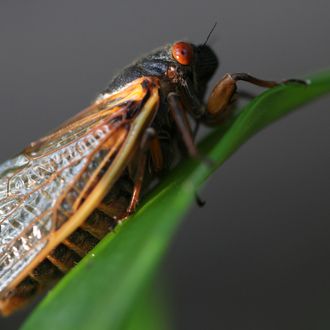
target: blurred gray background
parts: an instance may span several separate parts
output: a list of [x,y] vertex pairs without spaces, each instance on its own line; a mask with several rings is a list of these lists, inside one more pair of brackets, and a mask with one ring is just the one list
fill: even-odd
[[[193,206],[176,236],[161,270],[172,292],[173,328],[181,329],[328,329],[330,325],[330,152],[330,98],[326,97],[301,109],[257,135],[245,145],[211,178],[200,194],[208,202],[203,209]],[[184,38],[196,43],[203,42],[213,23],[217,20],[218,26],[210,41],[221,60],[222,65],[213,83],[226,72],[246,71],[263,78],[278,79],[302,76],[330,67],[330,0],[245,1],[241,0],[163,1],[59,1],[4,1],[0,2],[0,161],[4,160],[23,148],[27,143],[40,137],[89,104],[115,73],[138,56],[165,43]],[[0,320],[0,330],[16,329],[27,313],[22,312],[12,318]],[[241,84],[243,90],[249,90],[248,86]]]

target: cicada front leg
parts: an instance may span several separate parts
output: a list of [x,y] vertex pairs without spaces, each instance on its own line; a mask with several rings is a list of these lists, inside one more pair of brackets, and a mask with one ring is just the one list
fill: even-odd
[[167,95],[167,101],[169,106],[169,110],[178,132],[183,142],[190,157],[201,160],[203,162],[208,166],[213,166],[213,162],[209,159],[200,154],[195,142],[194,139],[196,132],[193,132],[188,119],[187,114],[187,110],[189,107],[184,104],[184,101],[178,93],[172,92]]
[[230,106],[233,100],[233,98],[237,89],[237,81],[245,81],[257,86],[265,88],[271,88],[283,84],[291,83],[306,84],[305,80],[290,79],[280,82],[260,79],[245,73],[234,73],[232,74],[226,74],[223,79],[219,81],[213,90],[207,102],[206,111],[204,121],[206,124],[213,125],[220,123],[227,118],[230,113],[232,108]]

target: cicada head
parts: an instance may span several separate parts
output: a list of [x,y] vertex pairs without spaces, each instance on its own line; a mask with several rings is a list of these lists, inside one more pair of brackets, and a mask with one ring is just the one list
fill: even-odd
[[172,80],[176,80],[175,82],[184,87],[190,95],[195,94],[200,100],[202,102],[206,90],[207,84],[215,72],[218,66],[218,60],[216,55],[212,49],[206,44],[196,46],[187,42],[179,41],[171,45],[169,51],[169,58],[171,62],[167,71],[167,76]]

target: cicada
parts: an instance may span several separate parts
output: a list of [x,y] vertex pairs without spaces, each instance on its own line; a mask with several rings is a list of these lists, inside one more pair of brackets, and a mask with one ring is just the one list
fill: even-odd
[[205,43],[197,46],[183,40],[157,49],[139,59],[119,73],[99,95],[91,105],[47,136],[31,144],[15,157],[0,165],[0,309],[3,315],[9,314],[28,302],[35,294],[47,288],[76,264],[110,231],[121,221],[133,213],[140,198],[161,172],[169,168],[177,156],[176,150],[185,150],[182,154],[194,157],[200,157],[194,141],[194,131],[191,126],[195,123],[217,125],[227,118],[236,88],[237,81],[242,80],[264,87],[275,87],[278,82],[261,80],[244,73],[226,74],[216,85],[206,102],[204,102],[208,82],[217,69],[218,60],[213,50]]

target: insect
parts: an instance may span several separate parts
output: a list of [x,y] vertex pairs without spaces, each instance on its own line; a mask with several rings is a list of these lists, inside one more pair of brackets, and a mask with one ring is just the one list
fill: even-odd
[[68,271],[95,246],[98,242],[122,220],[134,211],[142,193],[147,190],[150,183],[164,170],[170,167],[175,157],[175,150],[183,147],[190,157],[199,157],[191,127],[191,121],[208,125],[218,125],[230,114],[230,105],[236,90],[236,81],[243,80],[262,87],[272,87],[279,84],[274,81],[261,80],[244,73],[227,74],[216,85],[205,104],[204,99],[208,82],[218,68],[218,60],[212,49],[205,43],[198,46],[182,41],[162,47],[139,59],[116,76],[91,105],[73,118],[66,122],[51,134],[31,144],[17,156],[0,165],[0,310],[5,316],[24,305],[37,293],[46,288]]

